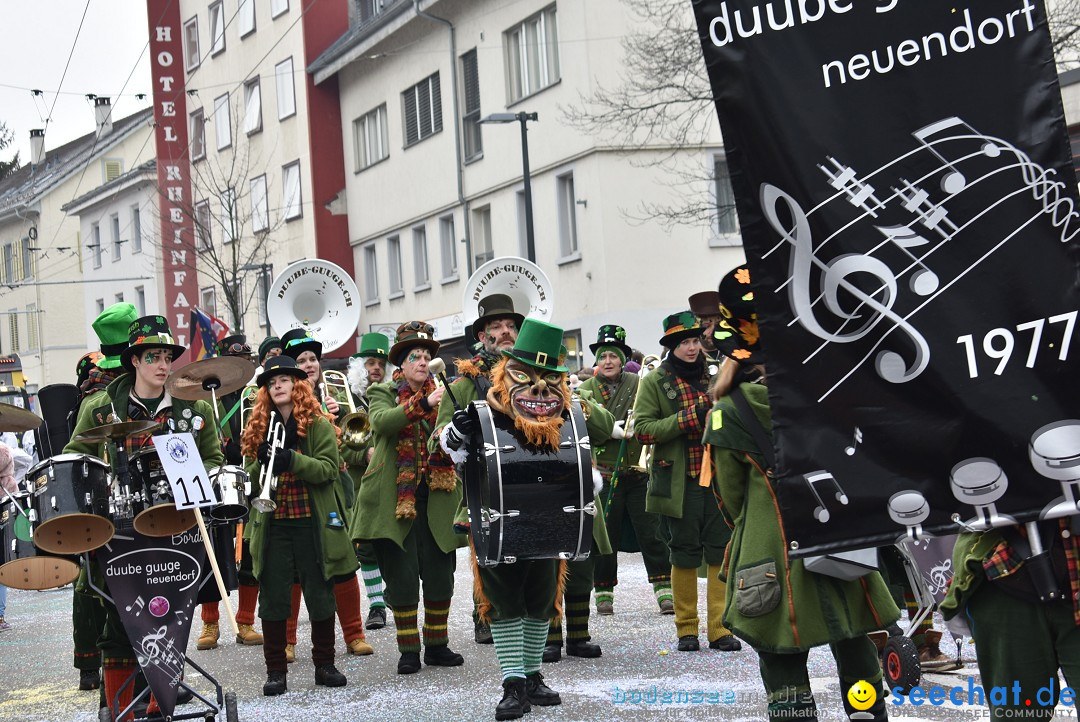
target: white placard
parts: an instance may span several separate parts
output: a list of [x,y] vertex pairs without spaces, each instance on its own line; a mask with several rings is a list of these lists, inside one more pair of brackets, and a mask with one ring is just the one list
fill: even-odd
[[180,510],[215,506],[218,502],[215,492],[198,450],[197,445],[190,432],[153,436],[152,440],[165,473],[172,488],[176,508]]

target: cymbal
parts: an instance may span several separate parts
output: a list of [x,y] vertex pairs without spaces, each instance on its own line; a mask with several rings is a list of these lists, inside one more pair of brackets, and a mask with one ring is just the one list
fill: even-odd
[[30,411],[8,403],[0,403],[0,432],[21,432],[36,429],[42,424],[42,418]]
[[137,434],[155,430],[161,426],[158,422],[148,421],[128,421],[102,425],[92,428],[75,436],[72,440],[88,442],[120,439]]
[[252,377],[255,367],[253,363],[245,358],[234,356],[220,356],[201,360],[187,365],[171,374],[166,381],[165,388],[175,398],[191,401],[212,399],[211,388],[219,396],[242,389]]

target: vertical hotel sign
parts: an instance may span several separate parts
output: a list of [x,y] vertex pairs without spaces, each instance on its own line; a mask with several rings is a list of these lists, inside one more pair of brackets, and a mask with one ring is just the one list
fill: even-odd
[[195,270],[195,260],[193,222],[187,210],[193,207],[189,175],[190,171],[182,32],[179,3],[169,0],[147,0],[153,90],[162,262],[164,278],[165,310],[177,343],[186,346],[190,341],[190,299],[196,298],[198,285]]

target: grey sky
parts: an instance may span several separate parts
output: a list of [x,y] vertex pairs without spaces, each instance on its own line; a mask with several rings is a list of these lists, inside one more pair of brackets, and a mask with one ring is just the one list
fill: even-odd
[[[46,149],[54,148],[94,130],[93,103],[84,96],[91,93],[112,98],[115,119],[151,105],[150,59],[146,53],[148,30],[145,0],[88,0],[14,0],[3,0],[0,4],[4,14],[5,40],[0,45],[0,119],[15,133],[15,142],[0,154],[6,161],[18,150],[22,163],[29,162],[29,133],[32,128],[46,128],[45,120],[55,100],[45,139]],[[61,89],[60,82],[74,43],[74,53]],[[86,17],[76,43],[76,35],[85,8]],[[28,89],[41,89],[44,95],[35,98]],[[138,93],[147,94],[141,101],[133,97]]]

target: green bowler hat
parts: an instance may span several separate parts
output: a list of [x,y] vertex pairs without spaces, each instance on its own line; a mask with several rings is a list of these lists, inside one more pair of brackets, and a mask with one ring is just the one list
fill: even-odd
[[519,330],[516,342],[512,350],[501,350],[503,355],[534,367],[555,372],[566,373],[570,370],[561,363],[563,356],[563,328],[532,318],[525,318]]
[[362,335],[360,344],[360,348],[358,352],[352,355],[353,358],[365,357],[376,357],[387,361],[390,345],[390,341],[384,334],[377,332],[370,332]]
[[128,329],[138,316],[136,307],[130,303],[123,302],[114,304],[105,309],[92,323],[92,327],[100,342],[100,349],[103,356],[96,364],[99,369],[111,369],[121,366],[121,353],[129,346],[129,338]]

